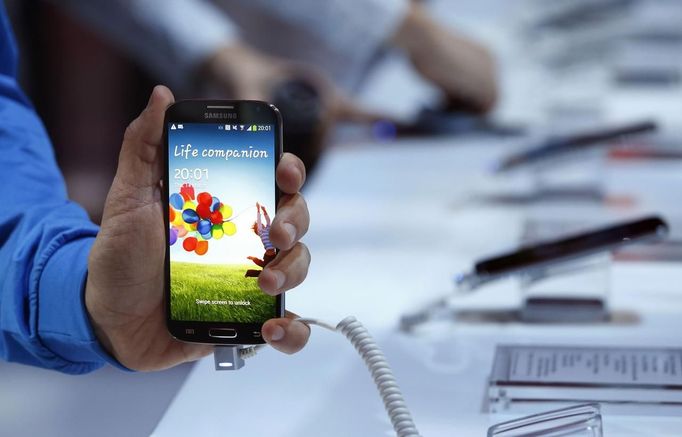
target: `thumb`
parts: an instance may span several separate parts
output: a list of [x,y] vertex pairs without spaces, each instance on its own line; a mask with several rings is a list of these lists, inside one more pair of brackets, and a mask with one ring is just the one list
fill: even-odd
[[117,177],[120,181],[138,188],[157,186],[162,175],[162,142],[164,118],[166,109],[174,102],[174,97],[171,91],[165,86],[157,85],[153,90],[146,108],[142,112],[126,129],[119,157]]

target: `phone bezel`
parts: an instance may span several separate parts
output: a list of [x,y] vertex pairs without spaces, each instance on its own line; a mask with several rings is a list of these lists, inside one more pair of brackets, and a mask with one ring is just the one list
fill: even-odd
[[[169,205],[169,154],[168,127],[171,123],[195,123],[220,124],[223,119],[225,124],[273,124],[275,131],[275,155],[273,175],[283,152],[282,125],[281,115],[275,106],[262,101],[240,100],[183,100],[175,103],[166,109],[163,132],[163,180],[164,230],[166,242],[164,268],[164,302],[167,328],[172,336],[180,341],[211,344],[261,344],[265,342],[260,334],[262,323],[213,322],[193,321],[179,321],[171,319],[170,268],[169,219],[167,212]],[[208,335],[211,329],[234,329],[238,335],[234,338],[219,338]],[[279,294],[276,299],[273,317],[284,317],[284,294]],[[209,113],[227,114],[231,118],[209,117],[205,116]],[[279,203],[281,192],[275,183],[275,203]]]

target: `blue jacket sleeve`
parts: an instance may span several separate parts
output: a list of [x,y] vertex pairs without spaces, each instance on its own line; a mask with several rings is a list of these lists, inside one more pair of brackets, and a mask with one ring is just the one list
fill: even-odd
[[118,363],[102,349],[93,333],[84,304],[84,293],[88,254],[98,230],[81,207],[68,200],[63,180],[55,161],[52,148],[45,129],[28,101],[17,85],[15,77],[16,54],[4,9],[0,3],[0,194],[0,355],[2,359],[58,370],[66,373],[79,374],[94,370],[108,362],[120,367]]

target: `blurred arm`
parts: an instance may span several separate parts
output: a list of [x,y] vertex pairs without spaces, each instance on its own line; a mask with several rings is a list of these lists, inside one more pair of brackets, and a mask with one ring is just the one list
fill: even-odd
[[425,78],[442,89],[449,98],[451,106],[457,109],[480,113],[486,112],[492,109],[497,99],[496,67],[490,52],[483,46],[458,34],[451,29],[445,27],[432,18],[420,3],[413,2],[409,10],[393,38],[393,43],[404,50],[418,72]]
[[101,348],[94,335],[84,305],[84,287],[87,270],[87,258],[98,229],[88,218],[84,210],[68,200],[62,178],[55,161],[52,148],[44,127],[16,82],[16,50],[3,4],[0,3],[0,183],[2,198],[0,217],[0,357],[7,360],[73,373],[84,373],[101,367],[106,361],[116,364]]
[[65,7],[95,30],[111,40],[153,73],[162,78],[172,85],[185,87],[195,71],[201,64],[235,39],[235,28],[227,16],[210,2],[204,0],[60,0],[53,3]]
[[[442,90],[454,108],[475,112],[489,111],[495,103],[497,93],[494,62],[490,53],[485,47],[459,34],[454,30],[439,23],[420,2],[405,0],[295,0],[284,2],[277,0],[217,0],[239,25],[247,40],[256,46],[278,54],[288,54],[325,69],[338,82],[352,89],[366,72],[383,48],[393,46],[402,50],[422,77]],[[267,26],[268,32],[264,32],[259,25],[265,19],[278,27]]]

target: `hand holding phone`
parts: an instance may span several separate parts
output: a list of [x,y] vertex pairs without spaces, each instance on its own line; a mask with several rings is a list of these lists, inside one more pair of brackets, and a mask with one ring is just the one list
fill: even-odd
[[[105,351],[126,367],[138,370],[158,370],[210,354],[214,348],[210,345],[181,342],[171,336],[167,328],[164,291],[164,264],[169,228],[163,223],[169,219],[169,211],[163,200],[163,192],[168,186],[164,181],[164,151],[163,134],[165,111],[173,102],[173,96],[166,87],[155,87],[147,107],[127,129],[120,154],[117,173],[106,201],[101,229],[89,255],[89,269],[85,291],[85,304],[94,333]],[[265,206],[271,217],[270,242],[281,251],[257,278],[259,285],[270,294],[277,295],[301,282],[305,278],[309,261],[308,251],[298,240],[307,230],[309,219],[304,200],[298,192],[305,179],[305,170],[300,160],[289,154],[283,154],[276,168],[272,170],[281,193],[277,215],[273,217],[274,207]],[[291,320],[292,315],[285,312],[284,317],[271,319],[262,324],[262,338],[276,348],[288,353],[295,352],[306,343],[310,331],[302,323]],[[284,275],[284,283],[278,287],[275,270]],[[293,225],[293,239],[287,231],[287,223]],[[89,321],[73,320],[85,327]],[[274,182],[269,186],[274,191]]]

